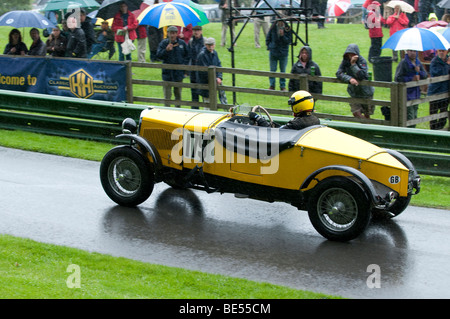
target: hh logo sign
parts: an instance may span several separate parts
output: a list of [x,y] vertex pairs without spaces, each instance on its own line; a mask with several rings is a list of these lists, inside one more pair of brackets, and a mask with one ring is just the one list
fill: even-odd
[[71,93],[80,98],[84,99],[88,98],[94,94],[94,81],[92,76],[82,69],[81,69],[74,73],[69,76],[69,85]]
[[59,79],[50,79],[48,82],[49,86],[57,87],[59,91],[60,90],[70,91],[71,94],[79,98],[86,99],[91,97],[96,93],[104,94],[108,94],[108,92],[115,91],[119,90],[119,85],[115,82],[109,82],[107,83],[103,80],[97,80],[84,69],[80,69],[70,74],[68,77],[59,76]]

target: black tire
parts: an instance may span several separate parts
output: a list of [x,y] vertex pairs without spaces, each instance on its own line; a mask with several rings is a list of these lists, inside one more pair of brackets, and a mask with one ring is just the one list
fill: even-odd
[[359,236],[366,229],[370,222],[371,218],[370,202],[363,189],[354,182],[344,177],[330,177],[320,182],[313,190],[308,202],[308,212],[310,220],[313,226],[321,235],[330,240],[337,241],[349,241]]
[[100,175],[101,183],[105,192],[113,201],[122,206],[132,207],[138,205],[147,200],[153,191],[154,183],[154,172],[149,162],[141,153],[129,146],[119,146],[109,151],[104,157],[100,166]]

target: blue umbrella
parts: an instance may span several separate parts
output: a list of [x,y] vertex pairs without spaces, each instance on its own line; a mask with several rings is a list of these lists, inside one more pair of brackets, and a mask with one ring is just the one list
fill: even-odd
[[424,51],[431,50],[435,49],[446,50],[450,48],[450,44],[442,35],[427,29],[421,28],[408,28],[395,32],[385,43],[382,47],[382,49],[390,48],[396,51],[401,50],[407,50]]
[[8,26],[17,28],[28,27],[34,27],[42,29],[56,27],[52,22],[42,15],[36,12],[32,11],[16,10],[18,11],[11,11],[6,13],[0,17],[0,26]]
[[434,30],[434,29],[432,30],[439,33],[442,34],[445,39],[450,42],[450,27],[445,27],[447,28],[438,28]]

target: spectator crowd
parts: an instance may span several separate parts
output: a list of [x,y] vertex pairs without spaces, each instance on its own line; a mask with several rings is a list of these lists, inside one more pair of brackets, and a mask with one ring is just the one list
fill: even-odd
[[[202,27],[190,25],[184,28],[173,26],[161,28],[139,25],[136,17],[123,2],[111,23],[103,20],[97,30],[91,18],[82,9],[78,20],[67,14],[61,22],[62,28],[57,26],[43,32],[44,41],[39,30],[35,28],[30,29],[31,43],[29,47],[23,42],[21,32],[17,29],[11,29],[3,54],[17,55],[65,57],[90,59],[102,52],[107,52],[109,60],[118,52],[118,61],[131,60],[131,51],[137,50],[138,62],[146,62],[147,43],[150,50],[150,61],[166,64],[178,64],[221,67],[221,61],[215,48],[216,40],[210,37],[204,37]],[[357,44],[349,44],[337,71],[336,76],[341,82],[348,83],[347,91],[351,97],[366,99],[371,99],[374,94],[374,87],[365,85],[360,85],[360,81],[371,79],[368,70],[368,63],[373,63],[381,54],[383,27],[388,28],[390,36],[398,31],[421,22],[434,19],[449,23],[450,15],[436,5],[438,1],[404,0],[417,10],[412,13],[403,12],[399,5],[394,8],[386,6],[387,1],[366,0],[363,5],[363,24],[367,29],[371,42],[367,60],[362,55]],[[268,54],[270,72],[286,72],[288,61],[289,47],[293,38],[290,25],[281,19],[267,15],[267,10],[254,10],[252,14],[254,23],[254,46],[261,49],[260,31],[262,27]],[[450,59],[446,50],[433,50],[422,52],[407,50],[400,58],[397,51],[393,51],[393,60],[397,61],[401,58],[395,73],[395,82],[406,82],[449,74]],[[305,45],[300,50],[290,72],[294,74],[322,75],[319,65],[312,60],[312,48]],[[208,72],[192,72],[188,75],[184,70],[162,69],[162,81],[181,82],[188,76],[191,83],[208,84]],[[430,95],[448,92],[448,82],[439,82],[429,86],[426,91],[418,87],[408,88],[407,99],[412,100],[419,98],[422,93]],[[226,46],[226,31],[230,27],[234,33],[235,22],[229,20],[228,0],[220,0],[219,8],[223,10],[222,19],[221,46]],[[325,29],[326,1],[312,1],[311,6],[319,29]],[[353,103],[349,106],[354,117],[370,118],[374,111],[374,106],[362,103]],[[278,86],[280,90],[294,92],[299,90],[299,79],[291,79],[287,84],[285,78],[280,78]],[[449,102],[448,98],[430,102],[430,114],[447,111]],[[192,101],[199,102],[201,96],[204,103],[210,101],[209,90],[191,89]],[[309,91],[313,94],[322,94],[322,81],[309,81]],[[417,105],[408,106],[407,120],[417,118]],[[432,129],[442,129],[445,125],[445,118],[430,123]],[[176,100],[181,100],[181,86],[174,86],[173,91]],[[164,87],[164,98],[170,101],[172,93],[171,87]],[[276,79],[269,76],[269,90],[276,90]],[[227,104],[225,92],[219,90],[219,99],[221,103]],[[216,83],[219,88],[222,83],[222,73],[216,72]],[[241,6],[240,0],[232,0],[232,6],[237,8]],[[388,121],[390,115],[389,109],[384,108],[383,113]]]

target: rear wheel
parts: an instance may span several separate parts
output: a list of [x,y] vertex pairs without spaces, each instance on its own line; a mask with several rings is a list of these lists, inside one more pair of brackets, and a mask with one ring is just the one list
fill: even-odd
[[101,163],[100,170],[100,177],[103,188],[108,196],[116,203],[123,206],[135,206],[140,204],[146,200],[152,193],[154,185],[154,173],[149,163],[143,155],[129,146],[121,146],[112,149],[106,154]]
[[369,201],[365,193],[361,187],[354,182],[346,178],[338,177],[331,177],[320,182],[312,191],[308,205],[308,211],[310,220],[315,229],[323,236],[329,240],[340,241],[346,241],[354,239],[362,233],[367,227],[371,218],[371,214]]

